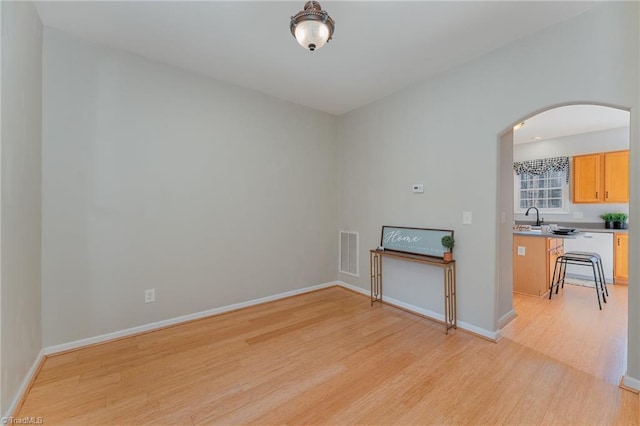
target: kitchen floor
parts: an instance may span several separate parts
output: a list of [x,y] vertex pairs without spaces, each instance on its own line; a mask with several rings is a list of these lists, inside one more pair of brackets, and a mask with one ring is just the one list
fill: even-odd
[[502,337],[521,344],[612,384],[618,384],[625,371],[626,363],[627,319],[627,286],[619,285],[608,285],[609,297],[600,312],[594,288],[565,284],[564,289],[553,295],[552,299],[514,294],[514,308],[518,316],[502,329]]

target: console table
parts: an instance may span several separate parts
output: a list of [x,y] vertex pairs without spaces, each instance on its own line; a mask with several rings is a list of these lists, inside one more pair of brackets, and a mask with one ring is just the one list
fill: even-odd
[[376,302],[384,303],[383,302],[382,258],[386,257],[415,262],[439,267],[443,269],[444,297],[444,317],[445,335],[450,328],[457,328],[456,307],[456,265],[455,261],[446,262],[441,259],[428,256],[391,251],[377,250],[370,250],[371,294],[371,306]]

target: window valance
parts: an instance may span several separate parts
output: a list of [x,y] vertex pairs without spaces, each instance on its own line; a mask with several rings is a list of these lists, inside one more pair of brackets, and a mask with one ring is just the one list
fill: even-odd
[[519,175],[525,173],[535,175],[540,175],[550,171],[565,172],[566,176],[566,182],[569,183],[570,168],[569,163],[569,157],[551,157],[553,158],[548,158],[515,162],[513,166],[515,171]]

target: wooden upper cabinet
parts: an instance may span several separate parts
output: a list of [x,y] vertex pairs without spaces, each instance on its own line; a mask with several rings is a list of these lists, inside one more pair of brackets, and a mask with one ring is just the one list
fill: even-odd
[[602,182],[601,178],[603,166],[601,154],[593,154],[589,155],[574,156],[573,173],[573,203],[596,203],[601,202]]
[[605,170],[604,175],[605,192],[604,199],[605,202],[614,202],[625,203],[629,201],[629,151],[621,151],[617,152],[604,153],[605,162],[604,166]]
[[629,198],[629,150],[576,156],[573,159],[573,203],[601,203],[605,202],[618,203],[628,202]]

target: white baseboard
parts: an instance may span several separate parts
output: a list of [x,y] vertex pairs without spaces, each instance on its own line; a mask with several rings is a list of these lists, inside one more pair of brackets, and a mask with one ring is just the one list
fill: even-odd
[[[399,300],[384,295],[384,301],[407,310],[408,311],[420,314],[433,319],[444,322],[444,314],[439,313],[415,306]],[[500,330],[493,332],[484,329],[462,321],[457,321],[457,326],[460,328],[486,338],[493,341],[497,341],[500,337],[501,333]],[[338,280],[339,285],[351,290],[365,295],[370,296],[370,291]]]
[[351,290],[355,292],[360,293],[369,297],[370,295],[370,291],[357,286],[340,281],[336,282],[341,286],[347,289]]
[[498,328],[500,329],[502,328],[517,316],[517,313],[512,309],[511,311],[501,317],[498,321]]
[[[22,385],[7,413],[11,413],[26,390],[31,379],[43,357],[66,351],[146,332],[203,318],[260,304],[314,291],[338,285],[350,290],[369,296],[369,290],[340,281],[334,281],[320,284],[274,295],[239,303],[181,316],[113,332],[43,348]],[[439,313],[415,306],[390,297],[385,297],[385,301],[402,308],[440,321],[444,321],[444,315]],[[491,332],[463,321],[458,321],[458,327],[491,340],[498,340],[501,331]]]
[[501,330],[494,331],[490,331],[462,321],[458,321],[458,327],[475,334],[485,338],[493,342],[497,342],[501,337]]
[[329,287],[339,285],[339,282],[329,282],[320,284],[248,301],[211,309],[164,320],[96,336],[56,345],[50,346],[43,349],[45,355],[50,355],[91,345],[146,332],[174,325],[248,307],[293,296],[310,292]]
[[37,372],[41,363],[45,357],[45,353],[43,348],[37,356],[29,370],[23,380],[11,403],[5,411],[2,418],[3,420],[8,417],[13,416],[18,413],[15,412],[18,407],[18,405],[28,390],[30,383],[35,379],[35,375]]
[[629,376],[626,373],[623,377],[622,384],[625,387],[637,393],[640,393],[640,380],[637,379]]
[[[22,382],[12,402],[4,413],[5,418],[12,415],[25,394],[41,363],[46,356],[65,351],[153,330],[227,312],[255,305],[310,292],[337,285],[369,297],[369,290],[340,281],[335,281],[308,287],[248,301],[186,315],[101,335],[62,344],[46,347],[41,350]],[[444,321],[444,315],[409,304],[393,298],[385,297],[385,301],[402,308],[440,321]],[[492,332],[465,322],[458,321],[458,327],[494,341],[500,337],[500,330]],[[622,385],[633,390],[640,391],[640,380],[629,376],[625,374],[622,381]],[[514,317],[516,313],[512,310],[499,319],[500,328]]]

